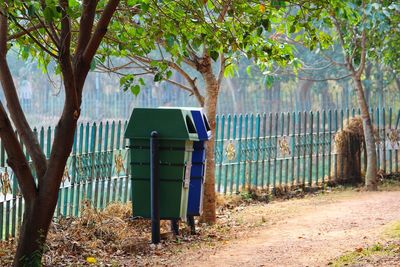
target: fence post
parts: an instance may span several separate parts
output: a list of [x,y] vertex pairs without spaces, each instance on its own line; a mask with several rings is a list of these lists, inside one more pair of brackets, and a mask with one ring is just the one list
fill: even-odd
[[256,117],[256,149],[255,162],[255,166],[254,183],[256,190],[258,187],[258,179],[259,169],[258,171],[259,166],[260,148],[260,114],[257,114]]
[[239,116],[239,126],[238,130],[239,134],[238,139],[238,143],[237,156],[236,154],[237,160],[237,164],[236,181],[236,191],[239,192],[240,182],[241,167],[242,153],[242,140],[243,120],[243,116],[241,113]]
[[[233,162],[232,165],[230,163],[231,168],[230,179],[230,192],[233,193],[233,185],[235,182],[235,166]],[[233,130],[232,143],[234,147],[234,143],[236,140],[237,122],[237,116],[238,115],[234,114],[233,119]],[[236,154],[235,156],[237,156]]]
[[301,183],[300,178],[301,158],[302,153],[304,148],[302,142],[302,124],[301,117],[302,119],[302,114],[299,110],[298,115],[298,124],[297,143],[297,166],[297,172],[296,183],[296,187],[299,187]]
[[245,122],[244,137],[244,159],[243,164],[242,181],[242,189],[246,189],[247,171],[248,150],[248,114],[245,114],[245,119],[244,117]]
[[261,188],[264,189],[265,179],[265,169],[266,151],[266,146],[267,128],[267,118],[266,113],[263,113],[262,117],[263,121],[262,126],[263,124],[263,128],[262,145],[262,173]]
[[[230,139],[231,125],[231,116],[232,115],[228,114],[227,119],[227,133],[226,138],[228,144]],[[225,169],[224,187],[224,194],[228,193],[227,192],[228,180],[228,168],[229,164],[226,164]],[[222,143],[222,156],[224,153],[224,149],[223,151],[224,146]],[[223,140],[224,140],[224,137],[220,138]],[[222,164],[221,165],[222,167]]]
[[272,121],[272,113],[269,113],[268,118],[269,124],[268,137],[267,148],[268,154],[267,152],[268,157],[268,161],[267,184],[267,189],[269,192],[270,188],[271,182],[270,176],[271,172],[271,161],[273,156],[272,139],[272,126],[273,128]]
[[385,107],[383,107],[382,110],[382,126],[383,136],[383,140],[382,144],[383,148],[381,151],[383,151],[382,160],[383,170],[385,174],[387,169],[386,154],[386,116]]
[[[278,155],[280,156],[279,163],[279,186],[282,187],[283,177],[283,164],[284,162],[283,155],[282,155],[280,147],[279,142],[280,139],[278,139],[277,154]],[[281,139],[283,137],[284,133],[284,124],[285,126],[284,119],[284,114],[282,111],[280,114],[281,119],[280,122],[280,137]]]

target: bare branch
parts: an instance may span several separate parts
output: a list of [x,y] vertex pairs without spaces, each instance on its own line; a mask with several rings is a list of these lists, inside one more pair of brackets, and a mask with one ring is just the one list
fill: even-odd
[[167,82],[176,86],[180,87],[182,89],[191,93],[192,96],[194,93],[192,89],[182,84],[177,82],[170,79],[163,79]]

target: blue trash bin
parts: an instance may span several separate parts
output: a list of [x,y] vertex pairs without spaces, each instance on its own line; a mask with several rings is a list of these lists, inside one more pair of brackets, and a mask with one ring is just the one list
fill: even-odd
[[205,149],[205,142],[211,138],[211,130],[207,118],[202,109],[190,109],[192,114],[193,119],[196,129],[198,132],[199,141],[193,142],[192,163],[190,182],[189,188],[188,207],[187,216],[200,216],[202,212],[203,187],[205,175],[205,164],[206,160]]

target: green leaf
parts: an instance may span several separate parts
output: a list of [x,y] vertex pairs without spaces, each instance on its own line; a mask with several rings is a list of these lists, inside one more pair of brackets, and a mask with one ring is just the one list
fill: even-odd
[[138,80],[140,85],[144,86],[145,84],[144,79],[143,78],[139,78],[139,80]]
[[295,22],[290,26],[289,31],[289,33],[294,33],[296,30],[296,23]]
[[68,3],[69,3],[69,7],[74,8],[78,7],[79,6],[79,2],[76,0],[69,0]]
[[155,74],[154,78],[154,82],[158,82],[162,80],[163,78],[161,73],[159,72]]
[[261,36],[263,31],[263,27],[258,27],[257,30],[257,35],[260,36]]
[[130,87],[131,92],[136,96],[140,93],[140,89],[141,89],[139,85],[136,84],[136,85]]
[[30,16],[34,16],[36,12],[36,10],[35,5],[31,4],[30,6],[29,4],[28,11],[28,15]]
[[219,53],[216,51],[210,51],[210,55],[213,60],[216,61],[217,61],[219,57]]
[[252,77],[251,72],[252,65],[248,65],[250,66],[247,66],[246,71],[249,77],[251,78]]
[[266,31],[270,31],[271,30],[270,27],[270,20],[268,19],[262,19],[261,24],[262,22],[262,25]]
[[174,44],[174,37],[171,35],[170,35],[166,38],[166,42],[168,47],[172,47]]
[[270,75],[267,75],[265,78],[265,84],[268,89],[271,89],[274,82],[274,77]]
[[48,22],[52,22],[55,17],[55,11],[52,7],[46,6],[45,11],[44,9],[44,13],[45,21]]

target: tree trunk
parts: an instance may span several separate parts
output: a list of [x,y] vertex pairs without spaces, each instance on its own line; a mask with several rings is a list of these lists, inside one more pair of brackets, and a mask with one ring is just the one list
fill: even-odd
[[23,220],[20,231],[18,245],[13,265],[16,266],[41,266],[41,259],[45,247],[45,243],[54,212],[57,204],[59,188],[62,180],[62,177],[66,163],[72,149],[74,134],[76,129],[77,119],[64,114],[72,114],[72,109],[67,107],[57,126],[58,134],[55,138],[48,168],[44,177],[39,177],[39,180],[47,181],[38,188],[38,193],[34,199],[30,201],[26,201]]
[[13,266],[19,267],[20,266],[41,266],[42,253],[44,252],[46,239],[53,215],[56,206],[58,194],[53,195],[38,196],[30,205],[26,204],[24,212],[23,222],[20,229],[18,245],[14,260]]
[[212,71],[211,63],[206,65],[203,71],[201,72],[205,82],[206,88],[205,108],[206,112],[209,122],[212,133],[212,138],[207,142],[206,151],[206,169],[204,189],[203,208],[203,213],[201,219],[201,221],[211,224],[214,224],[216,221],[216,204],[215,181],[215,162],[214,153],[215,149],[214,144],[216,136],[215,137],[216,121],[216,113],[219,90],[219,85],[215,76]]
[[308,111],[311,109],[310,90],[310,89],[314,82],[312,81],[307,80],[303,80],[299,82],[298,99],[301,101],[298,101],[299,106],[297,107],[297,111]]
[[367,157],[367,170],[365,176],[365,185],[368,190],[377,190],[377,158],[375,141],[372,124],[369,112],[367,103],[365,97],[362,83],[360,78],[356,77],[353,77],[355,84],[357,95],[357,99],[359,106],[361,110],[361,115],[363,122],[364,137],[365,141],[365,146]]

